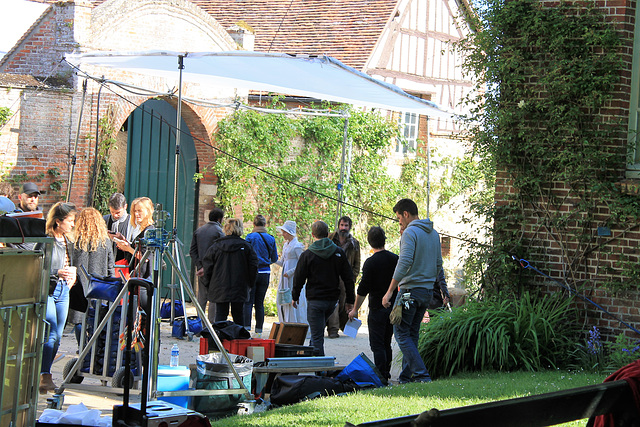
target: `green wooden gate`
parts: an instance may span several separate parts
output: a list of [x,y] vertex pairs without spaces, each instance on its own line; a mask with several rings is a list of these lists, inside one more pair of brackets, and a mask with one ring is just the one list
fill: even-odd
[[[133,199],[144,196],[149,197],[154,204],[161,203],[163,208],[172,215],[165,228],[170,232],[173,222],[173,208],[176,140],[176,109],[164,100],[148,100],[133,111],[128,120],[128,135],[125,195],[130,204]],[[195,202],[196,187],[193,177],[197,169],[197,155],[192,137],[184,120],[182,120],[181,125],[177,202],[177,218],[176,222],[177,236],[184,245],[183,250],[187,263],[185,271],[189,277],[191,272],[190,259],[187,257],[194,229],[194,225],[197,214]],[[171,269],[166,269],[162,278],[165,284],[171,282]]]

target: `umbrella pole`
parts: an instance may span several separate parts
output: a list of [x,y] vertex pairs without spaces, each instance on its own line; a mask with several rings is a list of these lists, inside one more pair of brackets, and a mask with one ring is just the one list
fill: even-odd
[[184,66],[183,62],[184,56],[179,54],[178,59],[179,78],[178,95],[177,116],[176,131],[176,147],[175,154],[174,177],[173,211],[173,215],[172,228],[174,237],[177,231],[177,191],[178,185],[179,163],[180,150],[181,128],[181,115],[182,93],[182,78]]
[[427,201],[426,199],[427,214],[426,218],[429,219],[430,217],[430,159],[429,134],[429,127],[428,129],[429,121],[429,116],[426,120],[427,126],[426,139],[427,161]]
[[348,134],[348,129],[349,121],[348,117],[345,117],[344,124],[343,142],[342,149],[341,165],[340,176],[340,180],[337,186],[338,194],[337,212],[336,215],[335,228],[337,231],[339,224],[339,219],[342,215],[342,200],[345,170],[345,163],[346,149]]
[[69,202],[70,198],[70,194],[77,157],[77,151],[80,131],[81,127],[83,112],[87,89],[87,80],[85,79],[83,83],[83,90],[81,104],[80,112],[78,120],[78,124],[73,153],[71,160],[71,167],[69,172],[68,185],[65,202]]

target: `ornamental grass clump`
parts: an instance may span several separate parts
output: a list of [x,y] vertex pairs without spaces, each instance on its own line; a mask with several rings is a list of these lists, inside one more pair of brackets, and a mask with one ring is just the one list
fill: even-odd
[[570,344],[576,341],[575,317],[570,298],[562,295],[546,296],[534,296],[526,293],[517,299],[495,299],[472,302],[449,313],[444,312],[432,313],[430,322],[422,326],[419,343],[419,351],[432,377],[449,376],[462,372],[489,371],[537,370],[562,366],[566,363],[565,358]]

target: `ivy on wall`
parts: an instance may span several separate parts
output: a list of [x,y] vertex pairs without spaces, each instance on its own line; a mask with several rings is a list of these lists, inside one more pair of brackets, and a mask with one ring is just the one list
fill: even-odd
[[[344,119],[339,117],[309,116],[295,118],[282,114],[263,114],[250,110],[237,112],[220,122],[215,137],[218,148],[229,155],[219,153],[212,168],[218,179],[218,197],[221,205],[227,208],[240,207],[244,220],[250,221],[257,212],[265,215],[271,228],[287,220],[297,221],[301,241],[310,243],[310,226],[316,219],[324,220],[333,230],[337,209],[337,202],[322,195],[338,198],[336,186],[340,179],[340,174],[344,128]],[[364,243],[369,226],[380,225],[387,231],[388,239],[398,238],[397,222],[374,214],[378,213],[395,219],[392,208],[399,198],[413,197],[421,207],[425,205],[425,191],[426,163],[422,161],[410,161],[405,163],[400,179],[394,179],[388,174],[387,161],[391,155],[391,143],[398,135],[397,124],[374,112],[348,110],[350,114],[348,132],[352,147],[350,172],[344,185],[343,200],[359,208],[343,205],[342,214],[353,218],[355,236]],[[271,108],[285,108],[276,98]]]
[[[624,66],[619,55],[621,40],[613,25],[591,2],[559,2],[551,6],[536,0],[485,0],[478,9],[475,25],[479,29],[457,45],[466,53],[465,68],[478,76],[476,97],[468,100],[473,110],[466,121],[472,154],[482,158],[487,190],[476,202],[474,208],[485,220],[477,225],[493,237],[493,248],[477,247],[469,267],[488,290],[521,292],[521,271],[511,260],[509,255],[527,258],[540,269],[545,269],[552,258],[559,261],[565,271],[562,279],[575,288],[594,284],[587,281],[586,262],[596,252],[604,253],[612,248],[603,245],[596,232],[598,226],[613,226],[624,229],[637,223],[640,213],[637,200],[621,193],[614,183],[622,177],[621,165],[625,165],[626,150],[621,141],[627,140],[622,121],[610,114],[611,103]],[[599,284],[618,290],[622,284],[639,286],[637,267],[634,272],[621,264],[615,266],[616,278]],[[496,185],[501,192],[494,198]],[[609,213],[603,214],[601,207],[606,207]],[[507,195],[505,188],[515,189]]]

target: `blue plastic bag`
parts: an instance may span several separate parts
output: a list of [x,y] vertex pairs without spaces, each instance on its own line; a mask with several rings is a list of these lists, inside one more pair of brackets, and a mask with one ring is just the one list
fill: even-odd
[[340,372],[335,378],[342,381],[351,380],[361,387],[381,387],[385,385],[382,379],[382,376],[379,371],[368,357],[363,353],[361,353]]

